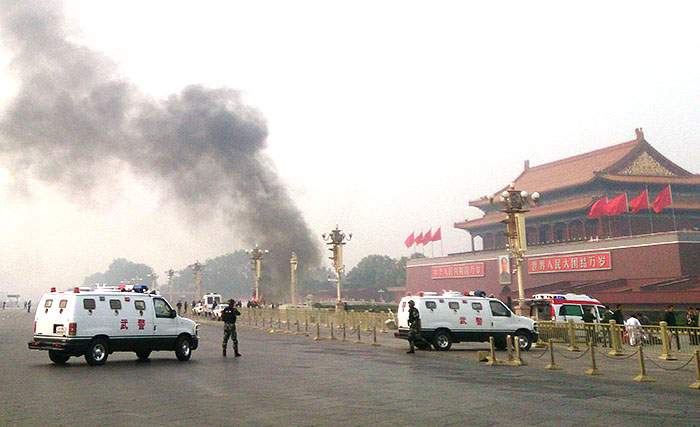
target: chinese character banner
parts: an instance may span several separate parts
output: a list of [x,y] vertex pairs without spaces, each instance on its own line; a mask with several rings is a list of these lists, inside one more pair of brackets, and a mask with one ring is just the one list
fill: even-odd
[[578,254],[549,256],[527,259],[528,270],[528,274],[588,271],[607,270],[612,270],[612,261],[611,252],[598,252]]
[[484,277],[485,273],[484,262],[474,262],[472,263],[467,263],[438,266],[433,266],[431,269],[431,279],[442,279],[461,278]]

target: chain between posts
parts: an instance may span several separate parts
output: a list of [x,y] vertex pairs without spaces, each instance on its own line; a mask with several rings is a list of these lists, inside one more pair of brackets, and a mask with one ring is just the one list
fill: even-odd
[[[544,348],[539,354],[538,356],[531,356],[531,358],[536,360],[539,359],[540,359],[549,352],[549,350],[548,348]],[[528,352],[530,353],[530,354],[535,352],[532,351]]]
[[588,348],[577,356],[573,357],[569,357],[560,351],[555,347],[555,351],[561,356],[566,359],[571,360],[576,360],[580,359],[587,354],[587,352],[591,349],[589,348]]
[[597,346],[595,351],[596,351],[600,354],[609,359],[614,360],[624,360],[629,359],[634,356],[638,353],[638,350],[636,350],[632,353],[628,355],[624,356],[611,356],[607,354],[607,353],[603,351],[597,350]]
[[689,360],[679,367],[669,368],[664,367],[655,362],[651,357],[645,356],[645,359],[650,362],[655,366],[660,369],[667,371],[679,371],[683,369],[689,365],[695,358],[695,355],[692,355]]

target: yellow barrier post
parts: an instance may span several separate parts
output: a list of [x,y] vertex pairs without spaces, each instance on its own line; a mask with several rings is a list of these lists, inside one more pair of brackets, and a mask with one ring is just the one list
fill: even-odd
[[556,365],[554,358],[554,348],[553,341],[551,338],[548,340],[548,344],[550,355],[550,363],[544,367],[546,368],[544,369],[551,370],[557,370],[561,369]]
[[506,343],[507,355],[508,359],[506,363],[511,364],[514,360],[513,356],[512,341],[512,336],[507,334],[506,339]]
[[365,332],[370,332],[371,315],[369,311],[366,311],[365,316]]
[[330,322],[330,340],[336,340],[334,333],[334,322]]
[[492,366],[497,365],[498,362],[496,358],[495,348],[495,344],[493,336],[490,336],[489,339],[490,350],[490,354],[489,359],[486,364],[489,366]]
[[568,351],[573,352],[578,352],[581,350],[578,348],[577,341],[575,327],[573,319],[569,319],[568,322],[567,326],[569,338],[569,342]]
[[620,331],[617,326],[615,320],[610,320],[610,327],[611,347],[610,352],[609,350],[608,355],[613,356],[621,356],[625,354],[622,351]]
[[519,339],[516,335],[513,339],[513,343],[515,351],[515,358],[513,362],[514,367],[515,366],[521,366],[525,365],[525,363],[522,359],[521,354],[520,341]]
[[275,333],[274,313],[275,312],[271,312],[270,317],[270,328],[268,331],[269,334]]
[[346,340],[346,324],[347,323],[343,322],[342,327],[342,341],[345,342]]
[[639,361],[640,373],[634,379],[634,381],[639,382],[654,382],[655,380],[647,375],[645,367],[643,352],[643,346],[638,346]]
[[663,360],[677,360],[675,356],[672,355],[671,348],[670,336],[667,323],[668,322],[662,321],[659,323],[660,327],[660,331],[662,342],[662,352],[659,358]]
[[591,358],[591,367],[584,372],[588,375],[594,376],[599,375],[600,375],[600,373],[598,369],[596,364],[595,353],[595,347],[592,340],[589,343],[589,350]]
[[377,331],[376,324],[373,328],[373,337],[372,346],[379,346],[378,342],[377,341]]
[[318,320],[316,322],[316,336],[314,337],[314,341],[318,341],[321,339],[320,334],[320,324]]
[[308,313],[305,313],[304,333],[307,337],[308,335]]
[[696,367],[696,381],[688,386],[690,387],[688,388],[695,389],[700,389],[700,350],[695,349],[697,350],[694,351],[694,355]]
[[361,332],[362,332],[360,327],[359,327],[356,329],[357,333],[357,341],[355,342],[360,343],[361,343]]
[[295,321],[296,333],[298,336],[301,332],[300,331],[300,323],[298,318],[298,314],[296,315],[295,316]]

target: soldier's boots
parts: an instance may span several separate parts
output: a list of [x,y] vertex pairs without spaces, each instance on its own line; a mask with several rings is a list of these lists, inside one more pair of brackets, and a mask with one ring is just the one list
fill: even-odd
[[240,357],[241,355],[238,351],[238,347],[236,344],[234,347],[234,353],[235,357]]
[[227,351],[226,347],[224,347],[222,352],[222,356],[225,357],[227,356]]

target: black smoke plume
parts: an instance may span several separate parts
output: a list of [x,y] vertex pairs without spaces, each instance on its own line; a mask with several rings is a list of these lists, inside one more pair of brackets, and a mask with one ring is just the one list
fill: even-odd
[[321,255],[306,223],[265,153],[267,133],[266,121],[259,112],[243,103],[239,93],[230,89],[211,89],[196,85],[190,86],[162,101],[149,98],[115,72],[115,66],[101,54],[68,40],[61,3],[41,0],[17,1],[0,1],[2,45],[14,55],[9,69],[18,78],[19,88],[15,97],[4,107],[0,121],[0,159],[19,177],[30,177],[59,185],[67,192],[80,195],[89,194],[105,178],[105,164],[119,164],[141,175],[147,175],[161,183],[167,195],[194,217],[223,215],[233,228],[244,233],[242,241],[272,250],[268,258],[273,274],[272,281],[278,289],[285,289],[289,274],[289,256],[294,250],[306,268],[318,264]]

